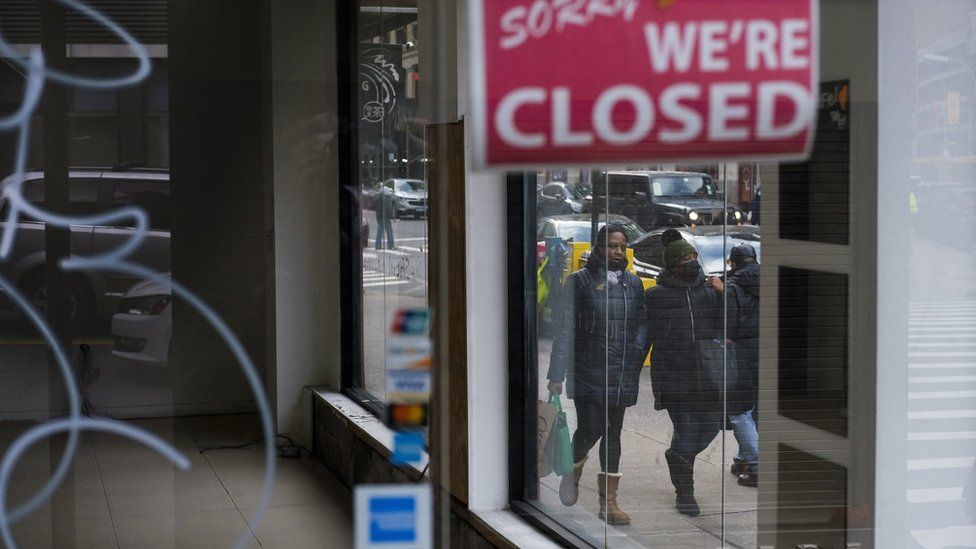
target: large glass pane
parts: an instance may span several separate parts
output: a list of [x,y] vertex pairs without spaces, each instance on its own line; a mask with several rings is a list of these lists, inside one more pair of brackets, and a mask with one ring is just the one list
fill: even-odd
[[359,179],[361,186],[361,210],[363,230],[362,270],[362,366],[357,385],[382,401],[386,392],[386,342],[396,310],[427,307],[428,207],[426,147],[423,122],[418,119],[418,99],[419,63],[417,2],[363,0],[360,4],[358,41],[359,77]]
[[[538,358],[540,422],[557,392],[565,415],[575,470],[561,476],[557,438],[541,453],[537,505],[585,541],[598,546],[674,546],[707,547],[721,543],[727,521],[735,523],[739,545],[755,544],[756,498],[754,478],[729,476],[734,456],[758,469],[755,449],[753,374],[735,394],[735,404],[726,403],[726,339],[756,348],[755,334],[726,331],[726,300],[709,279],[726,277],[731,250],[738,250],[736,275],[754,277],[747,291],[737,278],[728,285],[727,296],[749,291],[741,297],[744,320],[758,323],[758,263],[761,255],[759,226],[749,223],[756,197],[756,164],[692,166],[659,165],[621,170],[550,170],[529,175],[536,181],[535,214],[539,327]],[[723,418],[734,417],[737,431],[753,453],[739,451],[735,437],[720,435],[734,423]],[[676,490],[682,494],[681,508],[676,507]],[[736,472],[748,473],[744,465],[736,465]]]

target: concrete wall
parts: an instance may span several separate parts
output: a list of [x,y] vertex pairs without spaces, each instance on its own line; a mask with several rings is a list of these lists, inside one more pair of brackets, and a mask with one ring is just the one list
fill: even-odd
[[302,436],[307,430],[300,402],[303,385],[326,385],[335,390],[340,389],[339,290],[339,235],[337,154],[334,3],[310,0],[269,2],[271,79],[270,94],[273,170],[268,192],[274,197],[268,218],[269,272],[273,272],[273,302],[269,304],[269,331],[278,343],[268,350],[269,363],[273,364],[268,380],[280,432]]

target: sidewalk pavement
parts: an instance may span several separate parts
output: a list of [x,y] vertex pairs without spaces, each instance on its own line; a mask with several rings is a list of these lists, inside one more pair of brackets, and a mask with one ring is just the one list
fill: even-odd
[[[621,508],[631,516],[633,522],[627,526],[607,526],[597,518],[599,506],[596,482],[599,465],[598,446],[593,449],[584,470],[579,501],[572,507],[562,506],[558,494],[559,477],[551,475],[541,480],[540,502],[557,521],[601,544],[606,539],[606,547],[646,547],[676,549],[714,549],[722,546],[723,506],[724,510],[725,547],[755,548],[757,524],[757,489],[739,486],[729,469],[738,446],[731,431],[723,431],[698,458],[695,469],[695,492],[702,512],[699,517],[691,518],[680,515],[674,507],[675,497],[663,451],[669,446],[672,428],[667,412],[654,410],[648,368],[642,372],[638,404],[627,410],[622,437],[621,480],[618,501]],[[545,373],[547,373],[550,340],[539,340],[539,399],[547,397]],[[563,396],[562,401],[572,433],[577,423],[573,401]]]

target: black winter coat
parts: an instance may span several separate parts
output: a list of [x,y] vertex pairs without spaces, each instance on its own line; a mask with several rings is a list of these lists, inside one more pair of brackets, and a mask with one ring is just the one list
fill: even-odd
[[625,270],[616,285],[606,279],[605,271],[591,260],[591,265],[572,274],[566,279],[558,312],[556,329],[547,377],[551,381],[566,381],[567,395],[574,399],[590,399],[601,404],[613,406],[631,406],[637,403],[640,373],[647,354],[646,327],[644,322],[643,287],[639,277]]
[[660,410],[672,407],[693,408],[713,411],[722,409],[723,394],[720,390],[704,392],[700,390],[698,343],[710,340],[722,341],[724,316],[722,299],[717,293],[706,285],[706,277],[702,274],[689,284],[677,279],[667,269],[659,275],[657,285],[649,289],[645,295],[648,341],[652,345],[651,366],[652,391],[655,399],[655,408]]
[[736,343],[736,360],[737,378],[728,395],[730,413],[744,413],[757,404],[758,390],[760,299],[760,264],[753,262],[729,273],[726,289],[726,297],[729,309],[730,323],[729,337]]

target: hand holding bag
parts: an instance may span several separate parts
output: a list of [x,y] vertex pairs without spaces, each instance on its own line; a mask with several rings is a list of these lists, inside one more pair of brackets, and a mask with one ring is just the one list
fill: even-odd
[[557,409],[549,402],[539,399],[537,407],[537,456],[538,478],[542,478],[549,475],[553,472],[554,440],[553,434],[557,416]]
[[565,412],[562,410],[561,403],[559,396],[555,394],[550,394],[550,403],[556,408],[556,415],[553,435],[552,436],[554,449],[553,456],[553,470],[557,476],[563,476],[568,474],[572,474],[574,465],[572,448],[568,424]]

